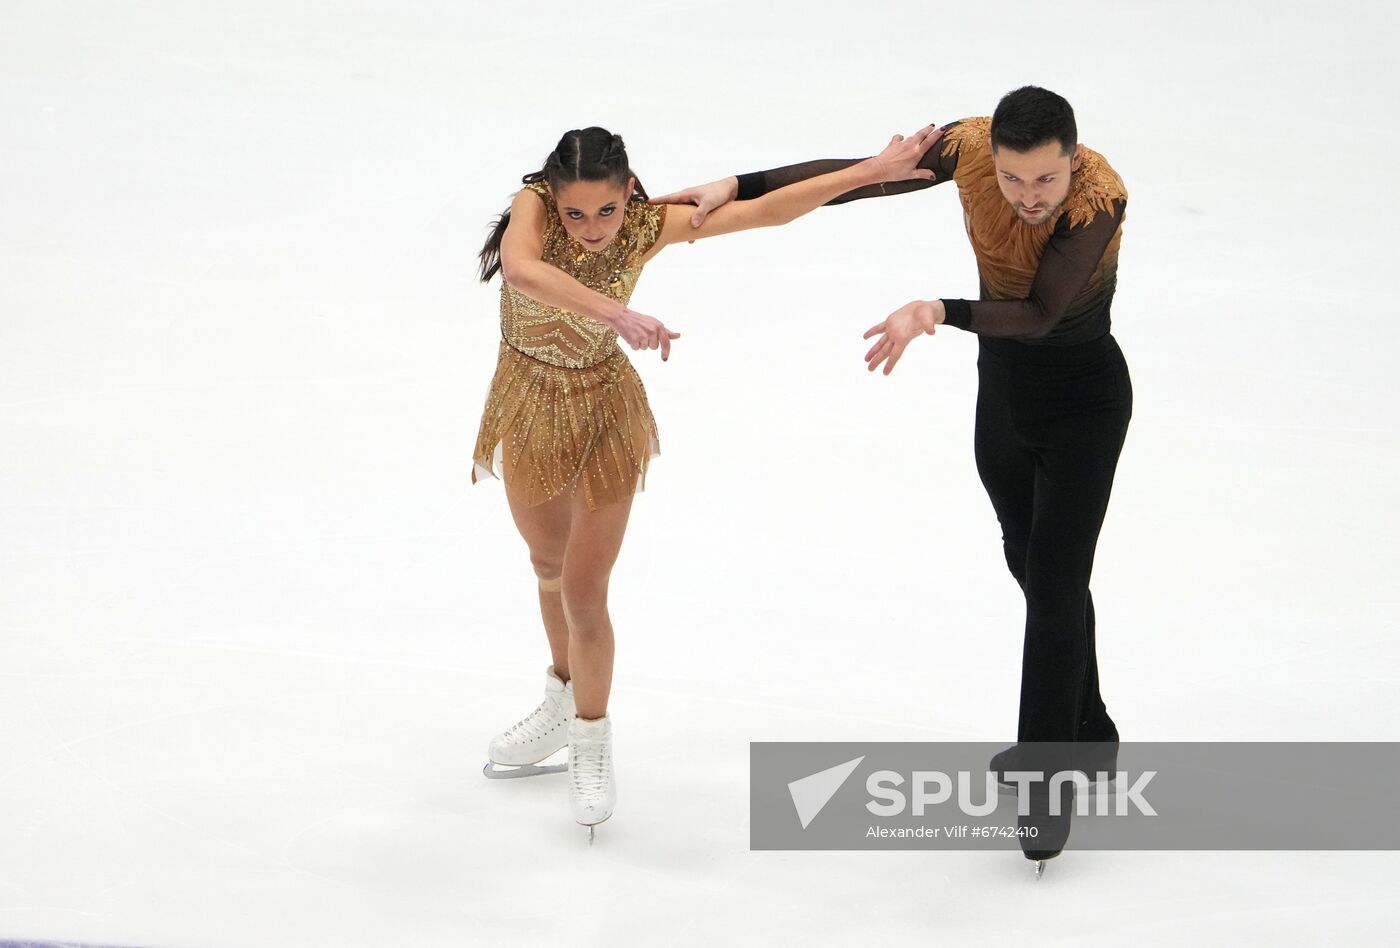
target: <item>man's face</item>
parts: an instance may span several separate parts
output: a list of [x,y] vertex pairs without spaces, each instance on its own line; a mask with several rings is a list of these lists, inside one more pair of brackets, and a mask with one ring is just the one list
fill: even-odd
[[1022,221],[1034,225],[1050,220],[1068,195],[1072,171],[1078,168],[1084,145],[1077,145],[1072,155],[1062,155],[1060,141],[1052,140],[1023,153],[1004,147],[994,149],[993,155],[998,184],[1002,193]]

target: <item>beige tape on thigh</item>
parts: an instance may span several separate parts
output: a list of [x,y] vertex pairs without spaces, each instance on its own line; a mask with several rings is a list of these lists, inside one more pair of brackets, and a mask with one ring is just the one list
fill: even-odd
[[562,577],[558,577],[551,579],[539,578],[538,582],[540,590],[546,592],[560,592],[562,584]]

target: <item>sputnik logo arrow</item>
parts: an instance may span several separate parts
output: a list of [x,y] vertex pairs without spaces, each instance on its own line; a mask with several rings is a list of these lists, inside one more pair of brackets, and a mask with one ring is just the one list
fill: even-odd
[[807,828],[863,760],[865,755],[791,782],[787,785],[803,829]]

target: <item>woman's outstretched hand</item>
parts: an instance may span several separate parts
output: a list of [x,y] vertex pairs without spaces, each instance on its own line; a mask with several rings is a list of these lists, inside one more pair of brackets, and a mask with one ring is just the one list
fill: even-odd
[[663,362],[669,358],[671,340],[681,337],[680,333],[669,331],[659,319],[630,310],[624,306],[619,314],[610,320],[610,324],[618,333],[634,350],[647,349],[660,349]]
[[930,124],[907,138],[901,135],[894,135],[882,152],[868,160],[874,165],[880,182],[919,180],[933,180],[936,176],[934,170],[918,167],[930,147],[942,137],[942,129]]
[[882,336],[865,355],[868,369],[873,372],[882,362],[887,362],[882,374],[889,375],[910,342],[920,334],[934,334],[937,324],[941,322],[941,303],[934,301],[914,301],[898,309],[883,321],[865,332],[863,338],[868,339],[877,334]]
[[681,191],[651,199],[649,203],[654,205],[665,204],[693,204],[698,206],[691,219],[692,226],[698,228],[713,210],[737,198],[738,186],[737,177],[731,176],[710,183],[685,189]]
[[[874,163],[878,181],[930,180],[936,176],[932,170],[917,167],[927,151],[942,135],[942,129],[930,124],[908,138],[896,134],[881,153],[869,160]],[[674,205],[688,204],[697,206],[691,217],[692,226],[698,228],[715,209],[736,199],[738,192],[738,179],[734,175],[715,181],[650,199],[649,203],[655,205],[667,204]]]

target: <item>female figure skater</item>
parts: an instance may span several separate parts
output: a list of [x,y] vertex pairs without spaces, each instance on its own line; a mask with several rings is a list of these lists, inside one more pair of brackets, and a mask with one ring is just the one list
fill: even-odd
[[895,136],[881,154],[837,171],[718,209],[695,229],[686,214],[667,215],[667,207],[649,205],[619,137],[597,127],[567,132],[539,170],[528,175],[479,254],[482,281],[501,271],[501,345],[474,453],[473,482],[486,475],[501,476],[513,518],[527,546],[539,586],[539,605],[554,664],[547,669],[545,699],[534,711],[490,741],[486,776],[519,776],[565,769],[532,766],[567,745],[571,805],[576,821],[590,828],[611,816],[616,797],[611,757],[611,719],[607,714],[614,653],[613,631],[607,609],[608,580],[620,549],[634,492],[642,488],[649,459],[659,452],[657,430],[640,379],[617,343],[619,335],[634,349],[660,349],[664,361],[679,334],[627,305],[643,267],[666,245],[788,222],[859,186],[934,176],[916,165],[940,134],[930,125],[909,138]]

